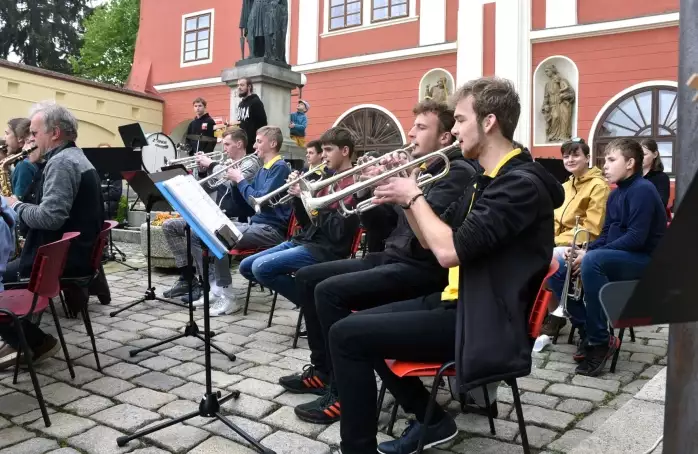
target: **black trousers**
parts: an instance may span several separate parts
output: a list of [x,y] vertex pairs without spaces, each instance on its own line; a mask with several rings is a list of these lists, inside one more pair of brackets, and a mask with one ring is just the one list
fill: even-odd
[[[32,350],[42,345],[46,335],[38,326],[25,319],[21,321],[27,343]],[[8,322],[0,322],[0,338],[8,345],[16,350],[19,350],[19,340],[14,326]],[[8,263],[3,278],[3,283],[7,284],[18,281],[19,258]]]
[[[424,362],[440,362],[453,361],[455,354],[456,317],[455,303],[442,303],[440,292],[428,296],[395,303],[356,313],[336,323],[329,331],[329,345],[334,363],[335,383],[341,404],[341,449],[344,454],[360,454],[375,453],[377,446],[376,436],[377,432],[376,415],[377,388],[374,370],[379,374],[396,401],[406,412],[414,414],[419,421],[423,423],[430,394],[418,377],[399,378],[390,371],[385,363],[385,359]],[[443,410],[437,409],[435,420],[443,416]]]
[[327,344],[329,330],[336,322],[350,315],[353,310],[361,311],[394,302],[414,298],[443,290],[447,283],[447,269],[420,267],[405,263],[391,261],[384,253],[368,254],[362,260],[350,259],[322,263],[305,267],[298,271],[295,278],[305,319],[312,364],[320,371],[331,374],[332,370],[332,363]]

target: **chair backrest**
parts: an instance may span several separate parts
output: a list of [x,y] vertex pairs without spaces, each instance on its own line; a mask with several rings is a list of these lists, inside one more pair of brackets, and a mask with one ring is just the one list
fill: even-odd
[[109,232],[118,225],[118,222],[113,220],[108,220],[103,223],[102,228],[94,244],[91,256],[91,269],[95,272],[98,270],[102,260],[103,250],[108,241]]
[[531,339],[536,339],[540,334],[545,317],[547,315],[549,302],[552,296],[552,292],[546,288],[548,279],[559,269],[559,264],[557,258],[553,257],[550,263],[549,269],[544,278],[529,316],[528,328]]
[[351,258],[355,258],[358,251],[361,245],[361,243],[362,237],[365,231],[362,227],[359,227],[356,232],[355,237],[354,237],[351,249]]
[[71,240],[79,236],[80,232],[68,232],[63,234],[60,240],[39,247],[33,263],[30,279],[28,286],[28,290],[40,296],[50,298],[56,297],[60,291],[60,278],[64,271]]

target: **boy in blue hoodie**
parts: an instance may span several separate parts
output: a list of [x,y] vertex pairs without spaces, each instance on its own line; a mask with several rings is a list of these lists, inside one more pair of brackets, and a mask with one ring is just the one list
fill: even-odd
[[305,147],[305,139],[307,124],[307,118],[306,114],[310,107],[309,103],[303,100],[299,100],[297,107],[297,112],[291,114],[289,126],[291,139],[293,139],[299,147]]
[[[608,360],[620,346],[620,341],[609,333],[608,322],[599,298],[600,289],[608,282],[639,279],[650,260],[652,252],[665,233],[667,220],[664,206],[654,185],[642,177],[643,150],[639,143],[631,139],[615,139],[606,146],[604,172],[609,183],[618,185],[611,193],[607,202],[605,221],[600,236],[588,245],[587,252],[579,251],[573,263],[573,274],[581,274],[585,301],[568,300],[567,306],[573,325],[580,327],[580,344],[573,358],[580,363],[575,373],[590,376],[598,376]],[[566,259],[570,252],[569,248],[565,253]]]

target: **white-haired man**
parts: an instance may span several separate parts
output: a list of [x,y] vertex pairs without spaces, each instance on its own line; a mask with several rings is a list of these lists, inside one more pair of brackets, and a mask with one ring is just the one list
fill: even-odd
[[[45,165],[34,203],[20,202],[16,197],[7,197],[6,202],[16,212],[18,221],[29,228],[20,258],[8,263],[2,281],[7,284],[29,276],[38,248],[43,245],[60,239],[65,232],[80,232],[80,236],[72,240],[63,276],[84,276],[92,273],[89,260],[94,243],[100,232],[103,220],[103,208],[100,177],[81,149],[76,146],[78,124],[76,119],[68,109],[53,103],[41,103],[32,108],[30,132],[45,161]],[[34,353],[35,361],[43,360],[53,355],[59,348],[57,341],[50,335],[44,333],[36,326],[25,320],[23,327],[28,344]],[[17,350],[18,344],[14,327],[7,324],[0,324],[0,336],[10,348]]]

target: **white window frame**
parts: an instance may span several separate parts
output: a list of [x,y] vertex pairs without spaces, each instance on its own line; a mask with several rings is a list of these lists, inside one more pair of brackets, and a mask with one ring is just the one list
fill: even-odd
[[362,0],[362,21],[361,25],[338,29],[330,31],[329,28],[330,4],[330,0],[323,0],[324,4],[323,32],[320,38],[358,32],[362,31],[407,23],[417,21],[418,19],[416,0],[408,0],[408,6],[409,12],[408,16],[394,19],[389,19],[372,22],[372,16],[373,0]]
[[[179,44],[180,48],[180,68],[209,64],[213,62],[214,38],[215,10],[213,9],[207,9],[182,15],[181,32],[181,36]],[[188,18],[209,14],[210,14],[209,43],[209,57],[204,60],[197,60],[189,62],[185,62],[184,58],[185,38],[185,25]]]

